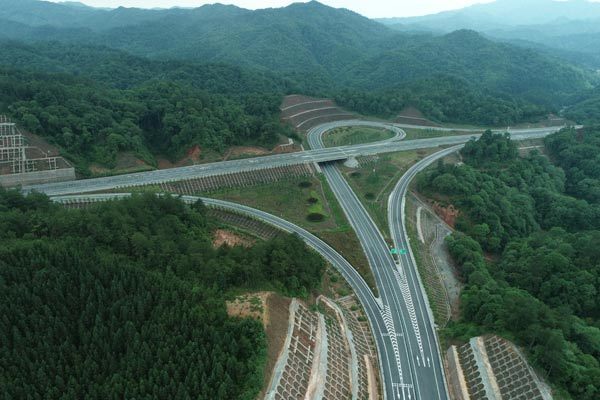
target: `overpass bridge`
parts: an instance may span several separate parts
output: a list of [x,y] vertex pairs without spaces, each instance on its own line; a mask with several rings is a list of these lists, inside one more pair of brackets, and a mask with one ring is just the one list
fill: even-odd
[[[386,153],[444,146],[451,146],[465,143],[473,137],[477,137],[480,133],[474,133],[470,135],[448,136],[435,138],[408,140],[398,140],[403,132],[397,125],[367,121],[340,121],[327,124],[327,130],[338,127],[358,125],[380,127],[392,130],[398,134],[388,141],[357,145],[315,149],[299,152],[203,164],[191,166],[97,178],[26,186],[22,187],[23,192],[38,191],[51,196],[55,196],[79,193],[90,193],[138,186],[142,186],[172,182],[188,179],[193,179],[251,171],[264,170],[301,164],[313,164],[346,160],[351,157],[369,156]],[[517,140],[540,138],[558,130],[562,127],[523,130],[511,131],[513,138]]]

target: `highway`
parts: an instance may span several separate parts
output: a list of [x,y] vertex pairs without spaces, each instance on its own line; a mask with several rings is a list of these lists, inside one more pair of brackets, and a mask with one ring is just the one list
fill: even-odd
[[[405,219],[405,198],[411,181],[418,173],[437,160],[459,150],[464,145],[459,145],[436,153],[425,158],[410,168],[400,179],[389,196],[388,203],[388,223],[394,247],[407,252],[399,251],[397,262],[398,282],[405,297],[407,307],[413,309],[409,312],[415,329],[413,330],[419,347],[414,349],[423,364],[426,359],[428,368],[419,368],[417,374],[418,382],[422,387],[420,399],[444,399],[448,397],[440,348],[436,331],[432,312],[417,267],[406,230]],[[432,387],[437,387],[436,391],[426,391]],[[421,366],[418,359],[416,365]]]
[[[423,355],[419,323],[407,305],[396,264],[383,237],[368,213],[334,164],[321,164],[321,169],[359,239],[374,275],[379,292],[382,306],[381,315],[386,325],[387,331],[383,339],[387,344],[385,352],[381,350],[382,380],[386,399],[447,399],[443,377],[441,381],[441,389],[434,379],[427,379],[427,384],[420,384],[426,374],[420,369],[431,368],[431,360],[427,368],[427,361]],[[314,149],[323,148],[322,135],[331,128],[331,123],[311,129],[308,134],[309,145]],[[419,356],[422,361],[419,365]]]
[[[392,365],[382,365],[382,360],[387,360],[384,354],[393,354],[393,349],[390,342],[386,338],[388,329],[382,316],[380,300],[376,299],[367,284],[351,264],[336,251],[316,236],[296,225],[273,215],[247,206],[220,200],[190,196],[179,196],[185,203],[194,203],[201,199],[206,206],[218,208],[250,216],[276,227],[286,232],[297,234],[312,248],[320,254],[339,271],[352,288],[366,313],[369,320],[379,357],[381,371],[392,371],[396,368]],[[96,202],[115,200],[130,197],[130,193],[115,193],[113,194],[92,194],[59,196],[51,197],[54,202],[65,204],[73,203]]]
[[[437,336],[434,325],[433,318],[416,266],[408,241],[404,223],[404,199],[409,184],[416,174],[436,160],[460,149],[463,143],[439,152],[424,159],[411,168],[400,180],[390,196],[388,204],[388,218],[394,245],[399,250],[403,250],[396,261],[390,253],[390,249],[371,217],[337,168],[333,163],[321,163],[320,167],[358,237],[372,269],[380,295],[381,313],[387,328],[384,340],[387,344],[385,349],[380,350],[383,368],[382,373],[385,396],[388,399],[404,399],[445,400],[449,398],[447,390]],[[322,136],[327,131],[338,127],[336,123],[319,125],[308,132],[309,144],[313,150],[323,148]],[[548,130],[536,130],[532,132],[522,132],[516,135],[515,139],[548,134]],[[393,143],[384,143],[387,147]]]
[[[316,149],[302,152],[281,154],[237,160],[210,163],[184,167],[81,180],[25,186],[21,189],[25,192],[36,191],[52,196],[80,193],[100,192],[113,189],[147,185],[241,172],[279,167],[283,166],[344,160],[350,157],[355,157],[449,145],[463,144],[479,134],[472,135],[448,136],[437,138],[407,140],[403,141],[393,140],[358,145]],[[358,125],[389,128],[398,133],[400,125],[377,122],[349,120],[320,125],[316,128],[325,128],[329,130],[337,127]],[[513,139],[542,137],[560,128],[543,128],[512,131]]]
[[[405,133],[396,125],[364,121],[340,121],[321,125],[312,129],[308,134],[309,143],[313,150],[296,153],[239,160],[112,177],[26,187],[24,191],[36,190],[54,197],[54,201],[69,201],[74,197],[64,195],[150,184],[303,163],[320,163],[322,170],[360,241],[374,274],[381,298],[376,299],[364,281],[347,261],[327,245],[303,229],[267,213],[244,206],[211,199],[201,199],[209,206],[226,208],[251,215],[287,231],[297,233],[313,248],[319,252],[339,270],[355,291],[367,314],[378,349],[385,399],[447,399],[448,397],[432,316],[412,255],[404,227],[404,198],[409,183],[414,176],[427,165],[464,145],[472,136],[449,136],[437,138],[401,141]],[[454,145],[419,162],[402,177],[391,194],[388,206],[391,234],[397,248],[408,250],[406,255],[400,255],[398,262],[391,256],[389,248],[369,214],[336,167],[331,162],[353,157],[414,149],[442,146]],[[330,148],[323,148],[322,135],[329,130],[339,127],[352,125],[377,126],[392,130],[397,134],[390,140],[368,144]],[[561,128],[545,128],[512,132],[512,137],[517,140],[540,138]],[[75,198],[102,200],[119,197],[112,195],[79,195]],[[183,196],[184,201],[197,201],[197,197]]]

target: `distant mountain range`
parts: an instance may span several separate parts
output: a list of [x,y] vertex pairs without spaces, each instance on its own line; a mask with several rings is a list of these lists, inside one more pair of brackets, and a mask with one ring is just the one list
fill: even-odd
[[406,83],[440,74],[457,77],[493,93],[502,93],[545,104],[560,104],[563,98],[576,91],[591,87],[593,76],[586,70],[537,52],[491,41],[472,31],[460,31],[441,36],[417,35],[399,32],[348,10],[331,8],[315,2],[293,4],[284,8],[251,11],[233,6],[209,5],[194,9],[145,10],[132,8],[97,9],[69,3],[61,4],[29,0],[4,0],[0,12],[0,38],[33,42],[49,40],[114,48],[140,56],[158,59],[174,59],[205,63],[221,63],[248,67],[312,81],[315,87],[349,87],[362,90],[392,89]]
[[600,18],[600,3],[583,0],[569,0],[565,1],[545,0],[497,0],[491,3],[477,4],[462,9],[443,12],[436,14],[415,17],[379,19],[386,24],[399,24],[409,27],[416,28],[420,27],[429,30],[436,30],[441,32],[467,28],[484,31],[508,28],[517,26],[542,25],[571,20],[591,20]]
[[442,34],[461,29],[473,29],[494,38],[508,40],[523,46],[531,47],[600,69],[600,2],[592,2],[584,0],[556,1],[552,0],[498,0],[492,3],[474,5],[463,9],[417,17],[380,19],[379,21],[397,30],[408,32],[430,32],[436,34]]
[[219,4],[190,9],[147,10],[131,8],[98,9],[75,3],[60,4],[31,0],[0,0],[0,112],[9,114],[29,130],[50,137],[86,172],[90,161],[113,166],[117,152],[134,150],[150,161],[155,154],[180,155],[194,143],[218,150],[234,144],[272,144],[290,129],[281,124],[279,106],[284,95],[294,93],[334,98],[339,105],[357,113],[390,119],[409,105],[417,108],[433,121],[492,126],[504,126],[536,121],[560,109],[577,121],[600,121],[598,85],[599,75],[585,64],[575,64],[580,53],[560,50],[522,39],[517,45],[489,38],[469,28],[448,32],[402,32],[345,9],[335,9],[314,1],[281,8],[254,11]]

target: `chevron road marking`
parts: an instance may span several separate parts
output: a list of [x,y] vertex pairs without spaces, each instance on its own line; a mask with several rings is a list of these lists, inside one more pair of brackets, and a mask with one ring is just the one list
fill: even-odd
[[425,359],[421,336],[415,309],[413,302],[412,297],[408,283],[405,276],[400,272],[399,268],[394,269],[394,274],[399,284],[402,294],[404,300],[410,317],[411,322],[417,341],[419,348],[420,353],[423,360]]

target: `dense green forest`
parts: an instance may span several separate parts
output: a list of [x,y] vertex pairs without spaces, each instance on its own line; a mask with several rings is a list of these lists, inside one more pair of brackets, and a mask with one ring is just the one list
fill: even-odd
[[271,241],[258,243],[249,249],[238,247],[213,249],[211,241],[211,222],[201,202],[189,207],[174,198],[146,195],[98,205],[82,210],[68,210],[51,203],[45,196],[34,194],[24,197],[17,192],[0,190],[0,397],[7,399],[32,398],[106,398],[254,399],[261,387],[266,345],[263,328],[258,321],[227,317],[224,300],[229,291],[271,289],[289,295],[304,296],[319,285],[323,261],[296,236],[282,235]]
[[292,134],[278,119],[280,96],[265,94],[248,94],[244,98],[222,95],[191,87],[177,82],[154,80],[129,89],[113,89],[92,81],[67,75],[27,72],[5,69],[0,69],[0,90],[4,95],[0,101],[0,108],[6,109],[27,130],[48,138],[63,149],[68,157],[76,161],[84,173],[87,162],[93,161],[112,166],[118,151],[133,151],[149,162],[153,163],[153,154],[162,154],[175,159],[193,144],[219,151],[233,145],[255,143],[271,146],[279,140],[279,134]]
[[566,129],[545,139],[550,158],[535,151],[524,157],[519,157],[515,143],[506,135],[497,135],[487,132],[478,140],[469,142],[461,152],[464,165],[439,164],[419,177],[417,184],[420,191],[445,204],[452,203],[461,211],[456,226],[458,231],[448,239],[449,249],[466,284],[461,296],[461,321],[450,325],[446,333],[452,337],[466,338],[485,332],[495,332],[514,340],[525,349],[534,363],[558,387],[567,391],[573,399],[591,400],[598,398],[600,385],[600,303],[598,293],[600,289],[600,199],[596,196],[600,176],[597,157],[600,152],[600,128],[588,128],[578,131]]
[[551,153],[553,160],[565,171],[567,179],[565,186],[567,193],[579,198],[589,201],[591,203],[600,203],[600,135],[597,134],[599,128],[593,126],[579,130],[575,136],[572,132],[567,131],[551,136],[546,139],[546,145]]
[[163,61],[149,60],[105,47],[76,45],[54,42],[27,44],[11,41],[0,43],[0,50],[5,56],[2,62],[6,67],[0,67],[0,88],[5,95],[0,98],[0,110],[7,112],[27,130],[45,137],[61,147],[65,155],[75,163],[82,174],[87,175],[89,163],[94,162],[113,168],[118,151],[131,151],[152,165],[157,153],[175,160],[193,145],[221,152],[231,145],[256,144],[271,146],[283,135],[293,135],[290,129],[279,121],[279,104],[286,93],[307,93],[323,96],[334,96],[342,106],[366,114],[390,117],[407,105],[415,105],[436,121],[502,125],[539,118],[548,109],[524,102],[493,97],[457,78],[441,76],[413,83],[402,88],[379,94],[341,89],[325,78],[299,74],[285,77],[272,73],[246,68],[216,64],[197,64],[181,61]]
[[571,66],[560,59],[543,56],[534,51],[491,41],[474,31],[462,30],[442,36],[413,36],[402,41],[402,45],[388,50],[362,62],[353,64],[346,74],[355,85],[362,88],[383,89],[414,80],[429,78],[438,74],[445,74],[461,78],[494,95],[501,94],[517,97],[540,104],[551,106],[561,105],[569,95],[590,87],[590,82],[595,80],[594,76],[584,70]]
[[417,81],[404,85],[395,90],[390,90],[370,92],[345,90],[336,95],[335,99],[338,104],[366,115],[374,115],[386,118],[395,117],[405,106],[414,106],[432,120],[442,122],[466,123],[493,126],[504,126],[518,122],[539,120],[550,112],[549,108],[505,96],[492,96],[485,93],[482,89],[470,84],[465,80],[446,75],[437,75],[430,78]]
[[6,57],[1,61],[6,67],[0,67],[0,86],[4,95],[0,99],[0,111],[5,110],[28,130],[46,137],[61,147],[69,158],[75,161],[81,172],[86,174],[88,162],[97,162],[112,168],[118,151],[134,151],[140,157],[150,163],[154,163],[154,155],[160,154],[172,159],[178,158],[193,145],[221,152],[231,145],[252,144],[272,146],[284,135],[293,135],[290,129],[279,121],[279,107],[284,93],[303,89],[290,86],[291,82],[272,74],[231,66],[212,64],[199,65],[174,61],[152,61],[109,48],[93,46],[79,46],[54,42],[31,45],[11,41],[0,43],[0,49]]
[[[284,95],[294,93],[333,98],[351,111],[389,118],[408,105],[417,107],[433,121],[501,126],[534,121],[576,99],[598,82],[596,73],[536,52],[489,40],[472,31],[457,31],[444,36],[414,35],[400,33],[345,9],[336,9],[314,2],[295,4],[285,8],[251,11],[232,6],[210,5],[191,10],[96,9],[28,0],[10,0],[0,12],[0,90],[0,112],[9,114],[27,129],[51,139],[75,163],[82,175],[89,175],[89,164],[93,162],[114,168],[117,152],[130,151],[152,165],[157,154],[175,160],[195,144],[218,153],[232,145],[250,144],[271,146],[283,136],[294,135],[279,119],[279,106]],[[568,110],[577,121],[590,120],[588,111]]]
[[600,7],[593,1],[573,1],[531,0],[524,2],[513,0],[499,0],[483,4],[478,4],[460,9],[428,15],[403,18],[377,19],[389,27],[403,31],[431,32],[435,34],[447,33],[460,29],[473,29],[497,40],[508,41],[522,47],[533,48],[544,53],[553,54],[578,64],[588,65],[595,69],[600,68],[600,31],[598,21],[600,17]]
[[122,51],[103,46],[66,43],[54,41],[42,41],[33,43],[11,40],[1,40],[0,51],[3,55],[2,65],[16,69],[33,69],[42,72],[70,74],[87,78],[111,87],[122,89],[134,87],[153,79],[168,80],[184,84],[213,93],[242,96],[246,94],[263,93],[281,93],[287,91],[302,91],[307,89],[300,87],[293,87],[291,80],[281,78],[278,74],[225,64],[207,63],[196,63],[172,60],[152,60]]
[[178,59],[206,63],[222,63],[255,68],[289,76],[308,74],[362,90],[383,89],[442,73],[450,74],[475,83],[488,90],[518,96],[544,104],[557,104],[564,95],[586,88],[594,78],[592,72],[534,51],[492,41],[472,31],[463,30],[441,36],[404,34],[348,10],[331,8],[315,1],[293,4],[287,7],[252,11],[222,4],[208,5],[191,10],[153,10],[129,9],[101,10],[27,0],[9,2],[0,12],[0,37],[31,42],[53,40],[68,43],[102,45],[123,50],[140,56],[166,60]]
[[580,93],[571,98],[569,104],[564,113],[567,117],[575,121],[586,124],[600,124],[600,87],[596,87],[595,89]]
[[566,95],[588,87],[594,76],[591,72],[534,51],[491,41],[473,31],[460,31],[441,36],[404,34],[346,9],[335,9],[315,1],[293,4],[287,7],[251,11],[233,6],[214,4],[191,10],[114,10],[74,9],[67,5],[43,4],[29,1],[25,2],[11,2],[0,14],[6,23],[0,25],[0,37],[31,41],[46,40],[109,46],[142,56],[157,59],[174,59],[227,64],[256,68],[294,77],[301,73],[326,79],[342,86],[364,90],[382,90],[442,73],[462,78],[490,91],[521,97],[537,103],[559,106]]

